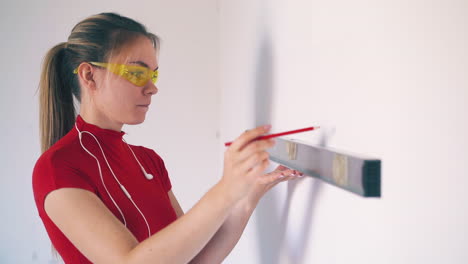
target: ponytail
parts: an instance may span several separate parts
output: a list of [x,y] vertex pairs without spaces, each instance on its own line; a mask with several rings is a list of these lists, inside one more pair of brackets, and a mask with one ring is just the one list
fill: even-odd
[[41,152],[44,152],[67,133],[72,127],[75,121],[75,109],[73,103],[72,86],[69,81],[72,77],[72,71],[68,70],[67,64],[64,59],[66,51],[66,43],[60,43],[52,48],[46,55],[43,62],[41,77],[39,87],[40,92],[39,113],[41,148]]
[[[54,46],[46,55],[43,62],[39,88],[39,115],[41,148],[42,154],[72,129],[76,118],[76,113],[74,105],[74,98],[81,103],[81,91],[78,79],[73,72],[82,62],[98,61],[103,62],[108,61],[113,52],[117,52],[140,36],[145,36],[151,40],[155,49],[159,49],[159,38],[146,30],[145,26],[134,20],[115,13],[101,13],[87,18],[75,25],[67,41]],[[58,258],[57,252],[52,245],[52,253]]]

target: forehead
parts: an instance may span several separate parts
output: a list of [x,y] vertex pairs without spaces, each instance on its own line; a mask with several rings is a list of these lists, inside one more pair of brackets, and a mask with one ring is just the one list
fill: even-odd
[[127,64],[131,62],[135,62],[137,61],[142,62],[147,65],[151,69],[156,69],[158,66],[158,60],[156,51],[151,41],[146,37],[139,37],[133,41],[127,45],[126,44],[116,57],[110,60],[116,63]]

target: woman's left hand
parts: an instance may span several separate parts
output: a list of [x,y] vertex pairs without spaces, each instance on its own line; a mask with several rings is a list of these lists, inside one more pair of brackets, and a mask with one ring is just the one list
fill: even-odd
[[254,208],[258,202],[261,198],[266,193],[280,182],[287,181],[295,179],[301,178],[305,175],[303,173],[296,170],[294,170],[280,164],[276,169],[271,172],[266,174],[262,177],[256,182],[255,186],[249,194],[248,199]]

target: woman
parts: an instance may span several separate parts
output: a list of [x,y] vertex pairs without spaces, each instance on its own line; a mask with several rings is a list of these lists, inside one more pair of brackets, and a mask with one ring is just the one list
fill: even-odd
[[[158,61],[159,41],[155,35],[146,31],[145,27],[134,20],[112,13],[102,13],[83,20],[74,27],[67,41],[52,48],[45,57],[40,86],[40,119],[42,155],[38,160],[33,171],[33,190],[38,211],[53,245],[66,263],[220,263],[228,255],[239,239],[249,218],[261,197],[278,182],[292,179],[303,175],[280,165],[273,173],[263,174],[269,163],[267,149],[275,144],[273,140],[253,140],[268,131],[270,127],[258,127],[240,135],[225,152],[223,176],[221,180],[207,192],[193,208],[184,214],[171,189],[171,183],[163,161],[159,155],[151,149],[127,144],[123,138],[125,132],[121,130],[124,124],[138,124],[144,121],[152,96],[157,93]],[[80,103],[79,115],[75,114],[73,97]]]

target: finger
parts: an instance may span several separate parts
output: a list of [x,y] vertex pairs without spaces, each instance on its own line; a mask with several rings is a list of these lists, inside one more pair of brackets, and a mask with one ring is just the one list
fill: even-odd
[[254,129],[250,130],[247,131],[242,134],[235,140],[233,142],[230,147],[232,149],[236,151],[238,151],[243,148],[246,144],[254,140],[263,134],[264,134],[269,131],[271,127],[270,125],[265,125],[267,126],[259,126]]
[[274,171],[265,175],[260,179],[260,183],[268,185],[273,185],[273,186],[279,183],[280,182],[287,181],[294,178],[298,178],[294,176],[290,176],[294,173],[294,170],[287,170],[285,171]]
[[295,174],[299,177],[303,177],[304,175],[305,174],[300,171],[295,170]]
[[302,177],[300,173],[298,171],[290,169],[284,171],[282,171],[282,175],[278,177],[282,180],[280,181],[288,181],[294,179],[300,178]]
[[[287,168],[289,169],[287,169],[283,171],[286,176],[286,173],[289,174],[291,174],[291,176],[296,177],[296,176],[299,177],[303,176],[304,174],[301,172],[297,170],[291,169]],[[287,175],[288,176],[290,175]]]
[[289,169],[288,170],[282,171],[282,177],[280,178],[291,178],[296,176],[297,174],[296,175],[295,170]]
[[249,176],[254,175],[260,174],[267,168],[270,163],[268,159],[265,160],[256,166],[254,167],[248,172]]
[[247,171],[250,169],[251,169],[257,165],[260,164],[264,163],[265,161],[269,161],[269,153],[265,151],[261,151],[263,152],[259,152],[255,153],[249,157],[245,160],[240,162],[239,165],[240,169],[243,171]]
[[283,176],[281,171],[273,171],[273,172],[266,174],[258,180],[262,184],[274,184],[275,182],[279,182],[283,180],[281,179],[285,177]]
[[284,171],[284,170],[288,170],[291,169],[283,165],[279,165],[275,170]]
[[237,162],[241,162],[247,159],[255,153],[257,152],[261,152],[273,146],[274,146],[275,142],[273,139],[268,139],[264,140],[257,140],[250,143],[241,150],[238,157],[237,158]]

